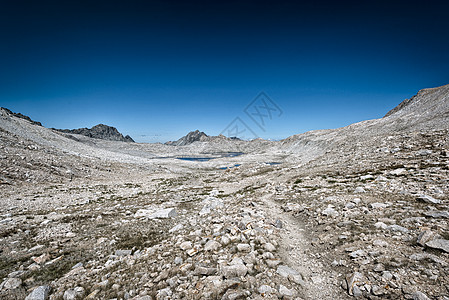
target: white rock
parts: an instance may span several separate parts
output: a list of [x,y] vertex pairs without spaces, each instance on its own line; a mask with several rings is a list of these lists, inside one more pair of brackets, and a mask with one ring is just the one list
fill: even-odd
[[349,295],[356,295],[359,293],[360,289],[358,289],[357,285],[359,285],[363,284],[364,280],[364,278],[362,274],[358,272],[354,272],[346,277],[346,281]]
[[63,297],[64,300],[73,300],[82,299],[84,296],[84,292],[85,292],[83,287],[75,287],[74,289],[70,289],[65,291]]
[[182,243],[181,242],[180,247],[181,249],[186,251],[187,250],[191,249],[192,247],[192,243],[190,241],[186,241]]
[[441,250],[445,252],[449,253],[449,240],[441,239],[435,239],[428,242],[424,244],[428,247]]
[[338,216],[338,212],[336,210],[329,206],[330,207],[328,207],[322,211],[322,214],[326,216],[334,217]]
[[279,294],[280,292],[281,296],[286,297],[293,297],[295,295],[295,291],[290,289],[289,289],[283,285],[280,285],[279,288]]
[[430,298],[429,298],[423,293],[419,291],[416,292],[412,294],[412,299],[415,300],[430,300]]
[[12,277],[14,278],[7,278],[0,286],[7,290],[9,289],[13,289],[17,288],[22,284],[22,280],[20,278],[16,278]]
[[167,208],[165,209],[164,209],[157,211],[148,217],[148,218],[152,219],[163,218],[169,218],[177,216],[177,213],[175,208]]
[[301,275],[297,271],[287,266],[283,265],[279,266],[278,265],[276,272],[283,277],[287,278],[290,275]]
[[226,266],[222,267],[222,272],[225,277],[228,278],[245,276],[246,275],[248,270],[246,266],[242,264],[233,264],[235,265]]
[[373,209],[377,209],[381,210],[387,207],[388,205],[384,203],[380,203],[376,202],[375,203],[371,203],[370,202],[369,207]]
[[251,246],[248,244],[238,244],[237,247],[238,251],[243,252],[250,252],[251,250]]
[[183,263],[183,259],[180,257],[175,257],[174,262],[176,265],[179,265]]
[[205,244],[204,249],[206,251],[214,251],[218,250],[221,246],[222,245],[218,242],[214,240],[210,240]]
[[170,229],[169,232],[170,233],[172,233],[180,230],[184,228],[185,227],[181,224],[177,224],[177,225]]
[[50,288],[49,286],[40,286],[36,288],[24,299],[27,300],[44,300],[48,299],[49,294],[51,289]]
[[227,246],[231,241],[229,237],[225,235],[221,237],[221,243],[222,245]]
[[365,191],[363,187],[357,187],[354,191],[354,193],[365,193]]
[[393,224],[395,225],[389,225],[388,228],[389,230],[398,232],[407,233],[410,231],[406,228],[399,225]]
[[262,285],[258,288],[258,292],[263,295],[267,295],[274,292],[274,289],[267,285]]
[[199,214],[200,214],[200,216],[206,215],[211,213],[212,210],[214,210],[225,207],[224,206],[224,202],[219,199],[214,197],[209,197],[202,201],[204,205],[202,209]]
[[385,241],[377,239],[373,241],[373,245],[376,246],[383,247],[387,247],[389,244]]
[[433,198],[433,197],[426,195],[420,195],[416,198],[419,202],[420,201],[427,203],[433,204],[437,204],[441,203],[441,200]]
[[264,245],[264,249],[270,252],[272,252],[276,251],[276,247],[271,243],[267,242],[269,243],[267,243]]
[[377,228],[383,229],[387,229],[388,227],[388,225],[382,222],[378,222],[373,225]]
[[398,168],[398,169],[393,170],[389,172],[389,174],[397,176],[403,175],[407,173],[406,169],[402,168]]
[[135,213],[134,217],[136,218],[145,217],[151,219],[165,218],[169,218],[177,216],[177,213],[175,208],[168,208],[156,211],[147,209],[140,209]]

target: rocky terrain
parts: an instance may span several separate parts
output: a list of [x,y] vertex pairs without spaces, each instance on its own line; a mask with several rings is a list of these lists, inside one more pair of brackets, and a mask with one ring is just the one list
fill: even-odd
[[[249,142],[221,138],[190,143],[184,146],[128,143],[95,139],[79,135],[73,139],[32,123],[0,109],[0,202],[0,299],[350,299],[449,299],[449,139],[449,86],[421,91],[382,119],[365,121],[339,129],[314,131],[291,137],[279,142],[257,140]],[[180,160],[186,156],[212,158],[204,161]],[[244,152],[237,156],[217,154]]]

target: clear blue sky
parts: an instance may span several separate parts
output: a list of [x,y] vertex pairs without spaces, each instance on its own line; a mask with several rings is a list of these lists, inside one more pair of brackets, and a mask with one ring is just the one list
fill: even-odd
[[[310,1],[306,4],[295,1],[19,1],[2,1],[0,12],[0,105],[29,116],[47,127],[66,128],[90,127],[102,123],[117,127],[122,133],[131,135],[136,141],[151,142],[174,140],[192,130],[199,129],[211,135],[218,135],[235,117],[239,117],[262,138],[278,139],[310,130],[341,127],[357,121],[381,117],[390,109],[423,88],[449,84],[449,6],[447,1]],[[282,115],[267,123],[263,132],[242,111],[262,90],[284,111]]]

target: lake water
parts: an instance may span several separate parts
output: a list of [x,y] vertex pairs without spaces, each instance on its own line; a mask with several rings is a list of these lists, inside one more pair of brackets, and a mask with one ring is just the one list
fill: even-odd
[[244,154],[243,152],[227,152],[223,153],[211,154],[215,156],[209,157],[197,157],[193,156],[189,157],[176,157],[177,159],[189,161],[198,161],[202,162],[211,160],[212,159],[227,157],[235,157]]

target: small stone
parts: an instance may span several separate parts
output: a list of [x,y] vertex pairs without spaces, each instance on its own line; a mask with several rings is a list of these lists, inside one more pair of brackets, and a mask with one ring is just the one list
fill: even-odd
[[393,224],[394,225],[390,225],[389,224],[388,229],[395,232],[408,233],[409,231],[408,229],[399,225]]
[[169,218],[171,218],[177,216],[177,213],[175,208],[168,208],[160,210],[159,210],[155,212],[152,210],[144,209],[140,209],[135,213],[134,217],[136,218],[145,217],[149,219]]
[[159,299],[164,299],[169,298],[171,297],[173,293],[172,290],[168,287],[163,289],[162,289],[157,292],[157,294],[156,298]]
[[387,271],[384,271],[382,275],[382,278],[387,281],[388,281],[392,280],[393,276],[391,272]]
[[231,241],[230,238],[225,235],[221,237],[221,243],[223,246],[227,246]]
[[425,246],[426,243],[431,240],[435,237],[435,233],[430,230],[427,229],[427,230],[422,231],[417,238],[417,244],[422,245],[420,246]]
[[184,228],[185,227],[181,224],[179,224],[175,226],[169,230],[169,233],[172,233],[180,230]]
[[376,296],[380,296],[384,294],[384,290],[380,287],[376,285],[373,285],[371,288],[371,290],[372,294]]
[[199,266],[197,266],[194,271],[194,274],[197,275],[204,275],[208,276],[216,274],[217,270],[216,268],[211,268]]
[[74,300],[83,299],[84,295],[84,291],[85,292],[83,287],[76,287],[72,289],[70,289],[65,291],[63,297],[64,300]]
[[373,270],[376,272],[381,272],[385,271],[385,266],[382,264],[380,263],[375,265]]
[[66,235],[67,238],[72,238],[76,236],[76,233],[70,232],[69,231]]
[[286,297],[293,297],[295,294],[294,290],[291,290],[284,286],[285,285],[280,285],[279,288],[279,294],[280,292],[281,296]]
[[282,262],[279,260],[269,259],[265,261],[268,267],[273,268],[274,268],[280,264]]
[[180,248],[185,251],[191,249],[192,247],[192,243],[190,241],[186,241],[180,244]]
[[80,262],[76,264],[71,268],[74,269],[83,267],[83,264],[84,263]]
[[363,295],[361,290],[358,286],[354,286],[352,290],[354,298],[355,297],[362,297],[362,295]]
[[243,252],[250,252],[251,250],[251,246],[248,244],[238,244],[237,247],[238,251]]
[[441,201],[430,196],[426,195],[419,195],[416,199],[416,200],[427,203],[433,204],[437,204],[441,203]]
[[328,207],[321,212],[323,215],[332,217],[336,217],[338,216],[338,212],[336,210],[329,206],[330,207]]
[[221,246],[221,244],[214,240],[210,240],[205,244],[204,249],[206,251],[214,251],[218,250]]
[[274,292],[273,288],[269,287],[271,286],[266,285],[262,285],[258,288],[258,292],[263,295],[262,296],[270,294]]
[[423,293],[419,291],[417,291],[412,294],[412,299],[415,300],[430,300],[430,298],[429,298]]
[[282,229],[283,228],[283,224],[281,220],[277,219],[275,222],[274,226],[279,229]]
[[377,228],[383,229],[387,229],[388,227],[389,226],[382,222],[378,222],[373,225]]
[[357,187],[354,191],[354,193],[365,193],[365,191],[363,187]]
[[375,246],[382,247],[387,247],[389,244],[385,241],[377,239],[373,241],[373,245]]
[[38,286],[24,299],[27,300],[47,300],[51,289],[49,286]]
[[366,252],[363,250],[359,249],[359,250],[354,251],[349,254],[351,258],[355,259],[356,258],[360,257],[364,257],[366,256]]
[[237,264],[229,266],[225,266],[222,268],[222,272],[225,277],[229,279],[229,278],[245,276],[247,274],[248,270],[248,269],[245,265],[241,264]]
[[391,175],[400,176],[406,174],[407,174],[407,170],[403,168],[399,168],[394,170],[393,170],[389,172]]
[[424,214],[429,217],[436,218],[444,218],[449,219],[449,212],[447,211],[440,211],[435,210],[427,212]]
[[288,278],[289,275],[301,275],[297,271],[287,266],[283,265],[279,266],[278,265],[276,272],[283,277]]
[[11,278],[7,278],[1,285],[4,289],[8,290],[11,289],[15,289],[21,286],[22,282],[23,281],[19,278],[14,278],[15,277]]
[[130,255],[132,254],[132,250],[116,250],[115,253],[116,256],[125,256]]
[[175,257],[174,262],[176,265],[179,265],[183,263],[183,259],[180,257]]
[[352,202],[349,202],[344,206],[348,209],[352,209],[356,207],[356,204]]
[[356,294],[360,294],[359,296],[361,296],[361,291],[360,290],[357,286],[363,284],[363,282],[364,278],[362,274],[358,272],[355,272],[347,276],[346,277],[346,283],[348,290],[349,295],[353,295],[357,297]]
[[369,206],[371,209],[376,209],[381,210],[387,207],[387,204],[383,203],[380,203],[376,202],[374,203],[370,203]]
[[268,252],[272,252],[276,251],[276,247],[271,243],[267,242],[269,243],[267,243],[264,245],[264,249],[268,251]]
[[435,239],[425,243],[426,246],[430,248],[442,250],[443,251],[449,253],[449,240],[441,239]]

